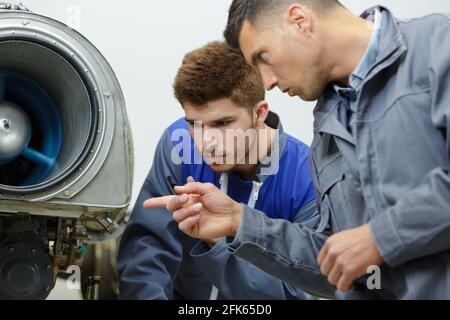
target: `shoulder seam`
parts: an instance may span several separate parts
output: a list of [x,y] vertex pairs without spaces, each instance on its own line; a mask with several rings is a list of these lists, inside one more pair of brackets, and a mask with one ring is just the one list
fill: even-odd
[[406,24],[427,18],[436,17],[446,18],[448,21],[449,22],[450,22],[450,18],[447,14],[443,13],[432,13],[424,16],[406,19],[399,19],[398,22],[400,24]]

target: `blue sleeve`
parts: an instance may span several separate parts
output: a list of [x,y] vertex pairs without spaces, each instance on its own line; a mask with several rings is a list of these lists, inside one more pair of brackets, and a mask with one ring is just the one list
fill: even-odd
[[182,250],[181,233],[176,222],[172,219],[172,215],[166,209],[145,209],[141,206],[145,200],[154,197],[173,194],[172,186],[181,184],[181,166],[174,165],[170,158],[172,146],[166,131],[157,147],[153,164],[149,174],[145,181],[133,210],[131,218],[126,228],[121,241],[118,257],[118,269],[120,281],[120,294],[122,299],[155,299],[160,300],[173,298],[173,284],[181,264],[182,258]]

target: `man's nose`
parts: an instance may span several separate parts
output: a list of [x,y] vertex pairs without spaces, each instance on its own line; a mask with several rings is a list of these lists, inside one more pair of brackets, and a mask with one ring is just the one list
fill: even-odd
[[272,73],[266,72],[264,73],[262,73],[262,78],[264,86],[267,91],[269,91],[273,89],[278,86],[278,80],[276,76]]
[[203,143],[204,147],[209,147],[209,148],[213,147],[217,145],[217,139],[215,135],[211,134],[206,130],[203,136]]

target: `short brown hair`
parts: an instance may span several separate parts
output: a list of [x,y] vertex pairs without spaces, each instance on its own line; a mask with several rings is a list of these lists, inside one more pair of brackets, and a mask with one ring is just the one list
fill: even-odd
[[265,99],[265,90],[260,76],[257,70],[247,64],[242,54],[239,50],[232,48],[224,42],[215,41],[185,55],[182,65],[179,69],[173,86],[175,96],[182,105],[187,102],[196,105],[202,105],[215,100],[223,98],[230,98],[232,102],[243,107],[252,108],[259,102]]

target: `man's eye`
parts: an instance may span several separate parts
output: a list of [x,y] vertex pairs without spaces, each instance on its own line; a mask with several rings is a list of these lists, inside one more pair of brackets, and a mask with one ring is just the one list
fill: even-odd
[[226,126],[231,122],[227,121],[219,121],[221,122],[216,122],[216,127],[221,127]]
[[259,53],[257,57],[258,61],[259,61],[263,63],[267,63],[266,57],[265,53],[260,53],[260,55]]

